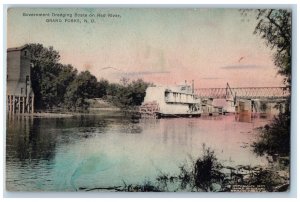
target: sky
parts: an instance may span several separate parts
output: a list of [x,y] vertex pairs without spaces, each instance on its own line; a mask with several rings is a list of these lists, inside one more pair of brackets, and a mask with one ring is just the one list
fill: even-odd
[[[52,46],[61,54],[60,62],[64,64],[71,64],[80,71],[88,70],[99,79],[103,78],[113,82],[119,82],[123,76],[132,80],[140,78],[158,85],[170,85],[182,83],[186,80],[189,84],[194,79],[196,88],[226,87],[227,82],[233,87],[282,86],[282,77],[277,74],[277,69],[272,62],[272,52],[260,37],[253,34],[256,23],[254,15],[242,17],[238,9],[178,8],[149,8],[145,9],[139,8],[116,8],[112,9],[104,8],[49,8],[45,9],[37,8],[9,8],[7,22],[7,47],[17,47],[29,43],[40,43],[47,47]],[[45,16],[35,16],[40,14]]]

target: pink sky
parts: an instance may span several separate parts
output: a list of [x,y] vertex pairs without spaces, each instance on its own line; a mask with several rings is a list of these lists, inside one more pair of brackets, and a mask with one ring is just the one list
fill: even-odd
[[[132,79],[142,78],[147,81],[157,84],[172,84],[195,80],[196,87],[225,87],[227,82],[233,87],[258,86],[282,86],[282,77],[277,75],[277,71],[272,61],[272,53],[259,36],[252,35],[256,22],[251,16],[247,19],[243,19],[237,9],[67,9],[63,9],[11,9],[8,13],[7,47],[21,46],[27,43],[41,43],[45,46],[52,46],[60,52],[62,64],[71,64],[80,71],[88,70],[98,78],[105,78],[112,82],[118,82],[123,76]],[[76,23],[46,23],[47,17],[23,17],[23,13],[67,13],[106,14],[110,13],[119,14],[120,18],[96,18],[94,24]]]

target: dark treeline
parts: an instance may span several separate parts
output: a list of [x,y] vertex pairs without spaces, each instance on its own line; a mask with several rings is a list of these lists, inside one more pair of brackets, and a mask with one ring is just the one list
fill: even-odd
[[89,106],[87,99],[96,98],[102,98],[110,102],[116,106],[124,109],[132,108],[141,104],[144,98],[146,89],[149,84],[140,79],[130,82],[124,78],[121,83],[110,83],[104,79],[97,80],[97,78],[88,71],[80,72],[70,64],[66,65],[60,63],[60,57],[59,52],[50,47],[49,48],[45,47],[41,44],[28,44],[28,48],[31,54],[32,61],[31,78],[32,86],[35,96],[35,108],[38,110],[50,110],[54,108],[60,108],[75,111],[82,110],[86,110]]

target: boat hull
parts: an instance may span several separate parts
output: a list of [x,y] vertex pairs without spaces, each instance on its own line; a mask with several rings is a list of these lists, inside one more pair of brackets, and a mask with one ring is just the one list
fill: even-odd
[[200,113],[190,114],[171,114],[157,113],[157,118],[180,118],[184,117],[185,118],[200,117],[201,115]]

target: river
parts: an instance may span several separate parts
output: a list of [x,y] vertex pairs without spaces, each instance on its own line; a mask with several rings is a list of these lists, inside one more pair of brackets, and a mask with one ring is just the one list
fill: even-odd
[[11,191],[73,191],[83,188],[107,187],[128,184],[137,184],[146,181],[153,181],[162,172],[172,174],[179,173],[179,166],[189,162],[202,154],[203,144],[214,150],[219,161],[230,166],[242,165],[261,166],[267,165],[266,159],[255,155],[250,145],[258,137],[256,128],[266,124],[268,119],[249,119],[237,118],[233,115],[193,118],[155,119],[134,119],[126,116],[116,115],[111,115],[84,115],[60,118],[39,118],[16,116],[7,118],[6,155],[6,190]]

